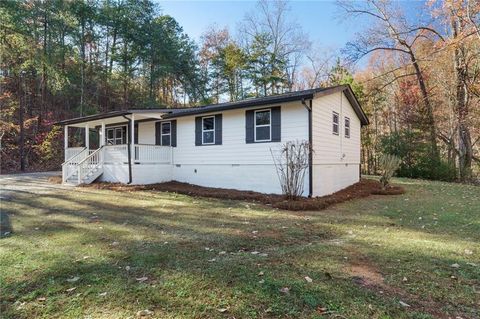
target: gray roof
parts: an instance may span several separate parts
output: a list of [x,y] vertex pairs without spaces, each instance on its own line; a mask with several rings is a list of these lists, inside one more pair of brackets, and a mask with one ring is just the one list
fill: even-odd
[[134,109],[123,111],[116,111],[102,114],[87,116],[59,122],[56,124],[67,125],[93,120],[138,113],[155,112],[166,113],[161,117],[165,119],[215,112],[243,108],[289,102],[313,99],[314,97],[332,94],[338,92],[343,91],[356,113],[360,120],[362,125],[366,125],[370,122],[362,109],[351,88],[349,85],[340,85],[331,87],[320,88],[291,92],[277,95],[248,99],[239,101],[208,105],[199,107],[183,108],[144,109]]

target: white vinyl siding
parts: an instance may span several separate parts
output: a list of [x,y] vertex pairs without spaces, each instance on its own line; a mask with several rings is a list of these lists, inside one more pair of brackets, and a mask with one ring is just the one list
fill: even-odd
[[[346,97],[343,93],[339,92],[314,99],[312,105],[312,135],[313,157],[313,196],[320,196],[329,194],[349,186],[359,180],[360,148],[360,134],[361,124],[359,119]],[[333,112],[338,113],[339,121],[347,116],[350,120],[350,138],[346,138],[344,133],[340,134],[342,128],[339,126],[339,135],[332,134],[333,126]]]
[[[187,116],[177,118],[177,147],[174,151],[175,163],[183,164],[273,164],[270,149],[276,150],[283,142],[257,143],[245,143],[245,111],[256,108],[248,108],[246,109],[237,109],[223,112],[222,127],[222,145],[215,145],[214,147],[202,148],[195,147],[195,116]],[[281,129],[281,141],[298,140],[308,140],[308,113],[303,105],[299,102],[291,102],[282,104]],[[261,109],[271,108],[268,106]]]

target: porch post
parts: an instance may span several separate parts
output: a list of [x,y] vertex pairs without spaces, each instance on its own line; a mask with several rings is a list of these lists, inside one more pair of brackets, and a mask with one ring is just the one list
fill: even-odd
[[133,112],[131,115],[131,125],[130,134],[131,132],[130,140],[131,152],[131,156],[134,156],[135,152],[135,146],[134,141],[135,143],[134,137],[135,135],[134,130],[135,126],[134,121],[135,121]]
[[89,125],[90,124],[86,123],[85,128],[85,147],[87,148],[87,152],[89,149]]
[[106,137],[105,136],[105,124],[103,120],[101,123],[100,139],[99,143],[100,147],[104,146],[105,144]]
[[68,125],[65,125],[64,128],[64,155],[65,159],[64,159],[66,162],[67,158],[68,141]]

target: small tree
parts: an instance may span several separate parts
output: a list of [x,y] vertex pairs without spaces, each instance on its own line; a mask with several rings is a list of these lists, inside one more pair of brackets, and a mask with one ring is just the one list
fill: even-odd
[[379,164],[381,172],[381,176],[380,180],[382,187],[382,189],[386,189],[386,188],[389,184],[392,177],[395,172],[399,167],[401,163],[401,159],[398,157],[392,154],[382,154],[379,160]]
[[304,188],[304,180],[306,171],[309,165],[309,160],[311,149],[311,144],[307,141],[289,141],[282,145],[280,152],[276,154],[270,149],[272,156],[283,193],[287,198],[295,200],[302,195]]

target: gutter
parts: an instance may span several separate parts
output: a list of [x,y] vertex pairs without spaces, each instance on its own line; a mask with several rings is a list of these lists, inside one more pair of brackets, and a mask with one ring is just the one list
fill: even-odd
[[[131,151],[131,143],[132,145],[131,136],[131,131],[129,135],[128,133],[127,140],[128,160],[129,176],[129,180],[127,184],[131,184],[132,182],[132,170]],[[131,119],[125,116],[125,115],[121,115],[128,121],[128,128],[131,129]]]
[[305,99],[302,99],[301,102],[307,110],[308,112],[308,129],[309,151],[309,168],[308,166],[309,174],[309,189],[308,196],[310,199],[313,195],[313,164],[312,133],[312,103],[313,99],[310,99],[309,105],[305,104]]

